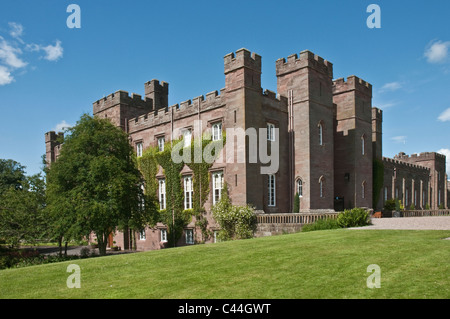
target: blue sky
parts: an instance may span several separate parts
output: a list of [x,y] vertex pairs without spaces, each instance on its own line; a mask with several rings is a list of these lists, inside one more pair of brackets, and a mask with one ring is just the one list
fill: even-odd
[[[38,173],[41,168],[41,156],[45,153],[44,132],[56,129],[65,123],[73,126],[83,113],[92,114],[92,102],[118,90],[144,95],[144,83],[155,78],[169,83],[169,104],[174,104],[224,87],[223,56],[244,47],[262,56],[262,87],[276,92],[275,60],[307,49],[334,63],[334,78],[356,75],[373,84],[373,105],[384,110],[383,135],[383,151],[385,156],[392,157],[401,151],[408,154],[427,151],[440,151],[450,156],[450,29],[448,21],[450,1],[383,1],[379,0],[259,1],[144,1],[18,0],[1,2],[0,18],[0,158],[11,158],[26,166],[28,174]],[[67,5],[77,3],[81,9],[81,29],[67,28]],[[381,9],[381,29],[367,28],[367,5],[377,3]]]

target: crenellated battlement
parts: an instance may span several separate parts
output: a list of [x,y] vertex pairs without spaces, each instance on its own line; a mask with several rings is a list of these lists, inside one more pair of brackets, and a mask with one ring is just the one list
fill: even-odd
[[372,107],[372,119],[375,119],[382,120],[383,111],[380,109],[376,107]]
[[420,165],[414,164],[407,162],[394,158],[395,159],[384,157],[383,158],[383,162],[395,165],[396,167],[411,168],[422,170],[423,170],[424,173],[428,173],[429,175],[430,169],[426,167]]
[[128,121],[130,132],[147,128],[170,122],[172,119],[172,111],[173,113],[173,120],[175,121],[182,118],[198,114],[200,106],[200,112],[202,112],[225,105],[225,100],[224,93],[225,89],[221,89],[219,94],[218,90],[210,92],[205,95],[198,96],[164,108],[154,110],[150,112],[129,120]]
[[300,52],[300,55],[294,54],[290,55],[287,59],[281,58],[276,61],[276,75],[278,76],[298,70],[302,68],[309,67],[326,74],[332,78],[333,76],[333,64],[319,56],[308,50],[303,50],[305,51]]
[[261,64],[262,66],[261,56],[244,48],[242,48],[234,52],[230,53],[224,56],[224,73],[226,74],[242,67],[246,67],[252,69],[252,70],[261,73]]
[[333,81],[333,94],[338,94],[344,92],[355,90],[357,90],[371,96],[372,94],[372,85],[369,83],[354,75],[350,75],[352,76],[348,76],[346,80],[343,78],[339,78]]
[[145,97],[143,100],[141,95],[134,93],[130,96],[128,92],[120,90],[101,99],[100,99],[93,103],[93,111],[94,115],[101,111],[117,105],[121,104],[133,107],[142,108],[150,110],[154,109],[153,108],[153,103],[152,99]]
[[414,154],[408,155],[403,152],[400,152],[400,153],[394,156],[394,158],[407,161],[421,161],[436,160],[445,161],[446,157],[445,155],[435,152],[423,152],[419,154]]

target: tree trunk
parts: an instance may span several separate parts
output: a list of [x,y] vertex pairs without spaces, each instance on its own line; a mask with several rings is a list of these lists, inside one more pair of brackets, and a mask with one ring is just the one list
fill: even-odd
[[58,236],[58,241],[59,253],[59,257],[62,257],[62,236],[60,236],[59,238]]
[[104,256],[106,255],[106,251],[107,241],[108,234],[97,234],[98,245],[99,251],[100,256]]
[[69,241],[65,241],[65,247],[64,256],[67,257],[68,242]]

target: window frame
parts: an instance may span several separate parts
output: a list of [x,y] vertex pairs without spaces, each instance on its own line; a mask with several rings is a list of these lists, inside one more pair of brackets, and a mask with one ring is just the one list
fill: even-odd
[[167,229],[163,228],[161,229],[160,230],[160,241],[164,243],[167,242],[168,242],[167,235]]
[[[212,197],[213,203],[213,205],[217,204],[220,201],[222,193],[224,181],[224,176],[223,171],[215,171],[217,172],[212,172],[212,176],[213,190],[212,194],[213,198]],[[216,179],[218,178],[220,179],[219,184],[220,187],[217,187]]]
[[[191,146],[192,138],[192,130],[193,129],[187,128],[182,131],[183,141],[183,148],[189,147]],[[189,138],[185,138],[188,136],[189,136]]]
[[271,207],[275,207],[276,205],[276,178],[275,174],[268,174],[268,183],[267,187],[268,193],[268,206]]
[[211,124],[211,137],[212,141],[218,141],[222,139],[222,122],[220,121],[221,122],[216,122]]
[[319,142],[319,146],[323,146],[324,145],[323,140],[323,125],[321,122],[318,124],[318,128]]
[[[166,187],[165,178],[162,178],[158,180],[158,196],[159,200],[160,210],[165,210],[166,208]],[[163,184],[163,188],[162,186]]]
[[273,142],[275,141],[275,124],[268,122],[267,124],[266,122],[267,136],[267,140]]
[[[195,243],[194,240],[194,230],[192,229],[185,229],[185,240],[186,244],[191,245],[193,245]],[[190,236],[188,235],[189,233],[190,235]]]
[[303,197],[303,181],[300,177],[297,181],[297,191],[298,195],[300,198]]
[[139,231],[139,240],[146,240],[146,231],[144,227],[143,229]]
[[184,190],[183,188],[184,196],[184,209],[192,209],[193,207],[193,184],[192,175],[187,175],[189,176],[184,176],[183,180]]
[[[159,136],[161,137],[157,137],[157,143],[159,152],[163,152],[164,151],[165,141],[165,136]],[[161,141],[162,139],[162,143],[161,145]]]
[[137,157],[142,157],[143,153],[143,142],[141,141],[137,141],[135,145],[136,145],[136,153]]

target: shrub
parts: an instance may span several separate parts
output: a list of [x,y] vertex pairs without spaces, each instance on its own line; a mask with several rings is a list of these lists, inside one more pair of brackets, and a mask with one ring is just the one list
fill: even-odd
[[337,218],[337,223],[339,226],[344,228],[349,227],[355,227],[368,225],[370,224],[369,213],[368,211],[362,208],[354,208],[350,210],[344,210],[344,212],[340,213],[339,214]]
[[302,232],[306,232],[319,230],[334,229],[341,228],[338,224],[336,219],[326,218],[324,219],[320,219],[315,222],[311,224],[307,224],[302,227]]
[[389,199],[391,200],[387,200],[385,203],[384,209],[387,211],[391,211],[396,210],[396,200],[394,199]]
[[218,239],[222,241],[234,239],[243,239],[252,238],[256,227],[256,217],[253,206],[236,206],[232,205],[227,192],[227,186],[225,183],[220,201],[213,206],[212,213],[214,218],[221,228],[218,235]]

